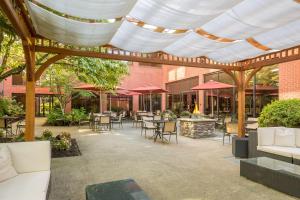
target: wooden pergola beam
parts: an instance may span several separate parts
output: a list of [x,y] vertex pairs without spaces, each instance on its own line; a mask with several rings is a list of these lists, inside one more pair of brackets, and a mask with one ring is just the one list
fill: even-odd
[[1,0],[0,2],[0,6],[2,10],[5,14],[9,20],[12,24],[20,38],[28,43],[28,45],[31,45],[32,43],[32,36],[30,30],[27,25],[21,14],[21,11],[15,7],[17,7],[17,6],[13,4],[14,3],[10,0]]
[[234,70],[238,71],[242,69],[238,66],[229,65],[221,64],[216,64],[218,63],[208,60],[210,59],[204,58],[200,61],[191,62],[191,59],[185,58],[180,58],[178,57],[174,60],[168,58],[168,54],[159,53],[147,54],[139,54],[131,53],[116,49],[108,52],[85,51],[73,49],[68,49],[57,47],[51,47],[35,45],[35,51],[40,52],[58,54],[64,54],[68,56],[75,56],[90,57],[106,59],[121,60],[137,62],[141,62],[157,64],[161,64],[178,66],[195,67],[200,68],[219,69],[223,69]]

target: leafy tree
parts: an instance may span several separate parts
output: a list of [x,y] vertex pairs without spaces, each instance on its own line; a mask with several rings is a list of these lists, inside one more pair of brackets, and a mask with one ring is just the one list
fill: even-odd
[[[278,66],[277,65],[273,65],[271,66],[265,67],[260,70],[256,75],[256,84],[266,85],[271,86],[278,86],[279,80]],[[250,85],[253,85],[253,78],[250,82]],[[250,72],[251,71],[247,72],[250,73]]]

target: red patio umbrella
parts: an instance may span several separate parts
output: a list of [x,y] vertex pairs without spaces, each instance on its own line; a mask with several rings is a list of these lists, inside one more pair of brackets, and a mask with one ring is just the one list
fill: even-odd
[[152,93],[163,93],[168,91],[160,87],[156,86],[141,86],[143,87],[139,87],[129,90],[131,91],[140,93],[145,94],[150,94],[150,110],[152,113]]
[[[213,90],[218,89],[224,89],[236,87],[233,85],[228,84],[215,81],[211,80],[207,82],[199,85],[192,88],[190,89],[195,90],[211,90],[211,96],[213,96]],[[212,115],[212,116],[214,115],[213,104],[213,98],[211,98]]]

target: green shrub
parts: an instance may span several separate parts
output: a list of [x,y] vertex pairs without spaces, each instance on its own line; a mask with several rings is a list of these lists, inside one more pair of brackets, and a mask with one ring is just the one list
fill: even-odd
[[42,133],[42,135],[41,139],[44,140],[51,140],[53,138],[53,134],[52,131],[48,130],[50,129],[45,129]]
[[59,150],[69,150],[71,146],[71,136],[70,134],[66,132],[62,132],[62,133],[58,135],[54,138],[51,141],[52,148]]
[[183,111],[180,113],[180,117],[191,117],[191,113],[188,111]]
[[300,100],[298,99],[290,99],[288,100],[282,100],[274,101],[263,108],[263,109],[258,120],[259,126],[262,127],[282,126],[287,127],[300,127]]
[[15,99],[7,98],[5,97],[6,98],[1,97],[3,98],[0,98],[0,116],[8,115],[9,116],[17,116],[24,115],[24,111],[23,106],[22,104],[17,102]]
[[171,120],[174,119],[178,118],[177,117],[171,110],[165,110],[165,111],[161,113],[161,115],[163,118],[167,118]]
[[56,126],[57,125],[69,125],[72,120],[72,118],[71,114],[63,114],[61,110],[59,109],[54,109],[48,114],[47,119],[47,124]]
[[79,109],[72,109],[72,110],[70,114],[70,120],[74,123],[79,123],[79,121],[84,120],[88,118],[88,114],[87,116],[85,109],[82,107]]

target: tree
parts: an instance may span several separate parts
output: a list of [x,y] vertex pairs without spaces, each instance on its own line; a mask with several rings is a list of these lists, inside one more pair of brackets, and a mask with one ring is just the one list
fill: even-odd
[[128,68],[125,62],[112,61],[108,60],[104,60],[93,58],[70,57],[64,59],[61,61],[52,65],[49,69],[47,69],[42,80],[42,85],[50,87],[51,91],[55,93],[58,100],[61,111],[65,114],[65,108],[68,103],[73,99],[79,96],[93,96],[93,93],[81,90],[74,89],[74,86],[78,85],[81,82],[83,82],[96,85],[107,90],[113,90],[119,83],[122,77],[128,73]]

